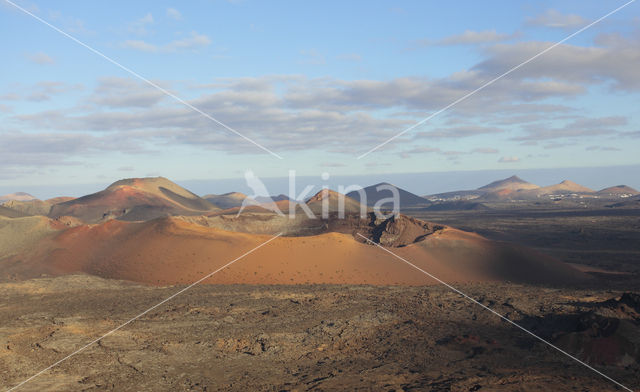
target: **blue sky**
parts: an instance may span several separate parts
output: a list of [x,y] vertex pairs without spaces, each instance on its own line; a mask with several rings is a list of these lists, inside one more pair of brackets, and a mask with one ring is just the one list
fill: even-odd
[[240,177],[247,168],[264,177],[285,177],[290,168],[310,177],[329,171],[333,176],[477,170],[520,170],[563,167],[639,165],[640,125],[638,105],[640,77],[640,4],[634,3],[426,123],[363,158],[356,157],[605,14],[625,2],[572,1],[432,2],[267,2],[251,1],[135,2],[15,1],[22,7],[162,87],[284,158],[278,160],[10,5],[0,0],[0,28],[4,59],[0,81],[0,167],[0,188],[105,182],[125,177],[162,175],[178,181]]

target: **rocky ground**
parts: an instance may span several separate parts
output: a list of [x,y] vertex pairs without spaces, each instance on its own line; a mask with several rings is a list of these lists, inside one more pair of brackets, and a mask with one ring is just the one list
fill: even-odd
[[476,232],[490,239],[518,243],[535,249],[564,261],[614,271],[631,273],[637,276],[618,277],[620,282],[611,282],[607,287],[614,287],[640,290],[640,262],[640,208],[608,208],[604,206],[587,207],[565,203],[558,205],[547,203],[521,203],[511,206],[505,203],[499,204],[489,204],[490,209],[486,211],[452,211],[434,212],[418,208],[402,212],[415,217],[452,226],[462,230]]
[[[461,391],[614,391],[623,389],[442,286],[403,287],[308,285],[277,286],[197,285],[16,390],[26,391],[57,390],[73,391],[254,390],[280,391],[307,390]],[[174,293],[183,287],[150,287],[77,275],[0,284],[0,386],[6,390]],[[569,290],[507,284],[477,284],[459,286],[462,291],[566,349],[629,388],[640,388],[640,318],[640,300],[632,295],[602,290]]]

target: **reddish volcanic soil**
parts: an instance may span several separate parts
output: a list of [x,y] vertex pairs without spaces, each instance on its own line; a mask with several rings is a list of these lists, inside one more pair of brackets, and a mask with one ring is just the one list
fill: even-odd
[[88,223],[98,223],[114,218],[130,221],[142,221],[170,215],[182,215],[199,214],[218,209],[207,201],[164,178],[159,178],[131,179],[121,180],[112,184],[102,191],[54,205],[51,209],[49,216],[55,218],[65,215],[76,217]]
[[[81,272],[108,278],[114,278],[158,285],[193,282],[268,240],[271,236],[231,232],[205,227],[176,218],[164,218],[147,222],[133,223],[114,220],[98,225],[85,225],[71,228],[43,241],[32,251],[9,266],[4,273],[18,277],[32,277],[47,274],[57,275]],[[318,283],[423,285],[437,283],[376,246],[362,243],[349,234],[327,233],[322,235],[302,237],[280,237],[207,280],[206,283],[293,284]],[[579,283],[588,279],[587,275],[551,258],[510,245],[489,241],[478,235],[447,228],[426,237],[424,241],[390,250],[442,279],[451,282],[508,281],[532,283],[563,284]]]

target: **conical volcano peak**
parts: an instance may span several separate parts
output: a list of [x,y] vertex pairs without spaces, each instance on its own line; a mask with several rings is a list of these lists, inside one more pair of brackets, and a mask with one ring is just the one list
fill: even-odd
[[517,176],[513,175],[511,177],[493,182],[477,189],[485,191],[492,192],[508,189],[506,190],[513,190],[513,191],[525,189],[535,189],[539,188],[539,186],[528,182],[523,180]]

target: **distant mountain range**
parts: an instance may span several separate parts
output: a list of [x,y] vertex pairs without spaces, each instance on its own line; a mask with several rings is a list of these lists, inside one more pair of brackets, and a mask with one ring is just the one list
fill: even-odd
[[526,200],[553,199],[571,197],[585,197],[610,198],[614,199],[621,198],[632,197],[640,194],[638,191],[628,186],[622,185],[606,188],[597,192],[591,189],[576,183],[569,180],[565,180],[557,184],[541,187],[538,185],[527,182],[516,176],[513,176],[505,179],[496,181],[474,190],[463,190],[423,196],[432,202],[437,202],[463,200],[485,201],[508,200]]
[[[291,200],[286,195],[249,197],[243,193],[232,192],[219,195],[209,194],[201,197],[162,177],[125,179],[115,182],[102,191],[78,198],[62,197],[42,201],[29,194],[21,192],[0,196],[0,216],[10,217],[23,216],[47,216],[53,218],[71,216],[88,223],[113,219],[136,221],[153,219],[158,217],[179,215],[183,216],[208,215],[232,209],[238,211],[244,203],[253,212],[262,205],[272,204],[271,208],[276,207],[286,212],[290,205],[304,203],[320,206],[323,198],[327,197],[332,210],[337,208],[338,193],[331,191],[325,195],[321,192],[308,200],[301,201]],[[543,187],[526,181],[514,175],[472,190],[460,190],[432,195],[420,196],[388,183],[378,183],[347,194],[345,199],[347,208],[354,211],[359,209],[360,202],[369,207],[377,206],[389,211],[392,207],[390,199],[395,194],[399,195],[400,208],[424,208],[432,211],[455,210],[481,210],[489,208],[484,203],[514,200],[551,201],[566,198],[597,198],[615,201],[611,206],[636,206],[635,199],[639,198],[640,192],[625,185],[618,185],[595,191],[569,180]],[[315,213],[320,207],[314,207]],[[619,203],[626,200],[630,203]]]

